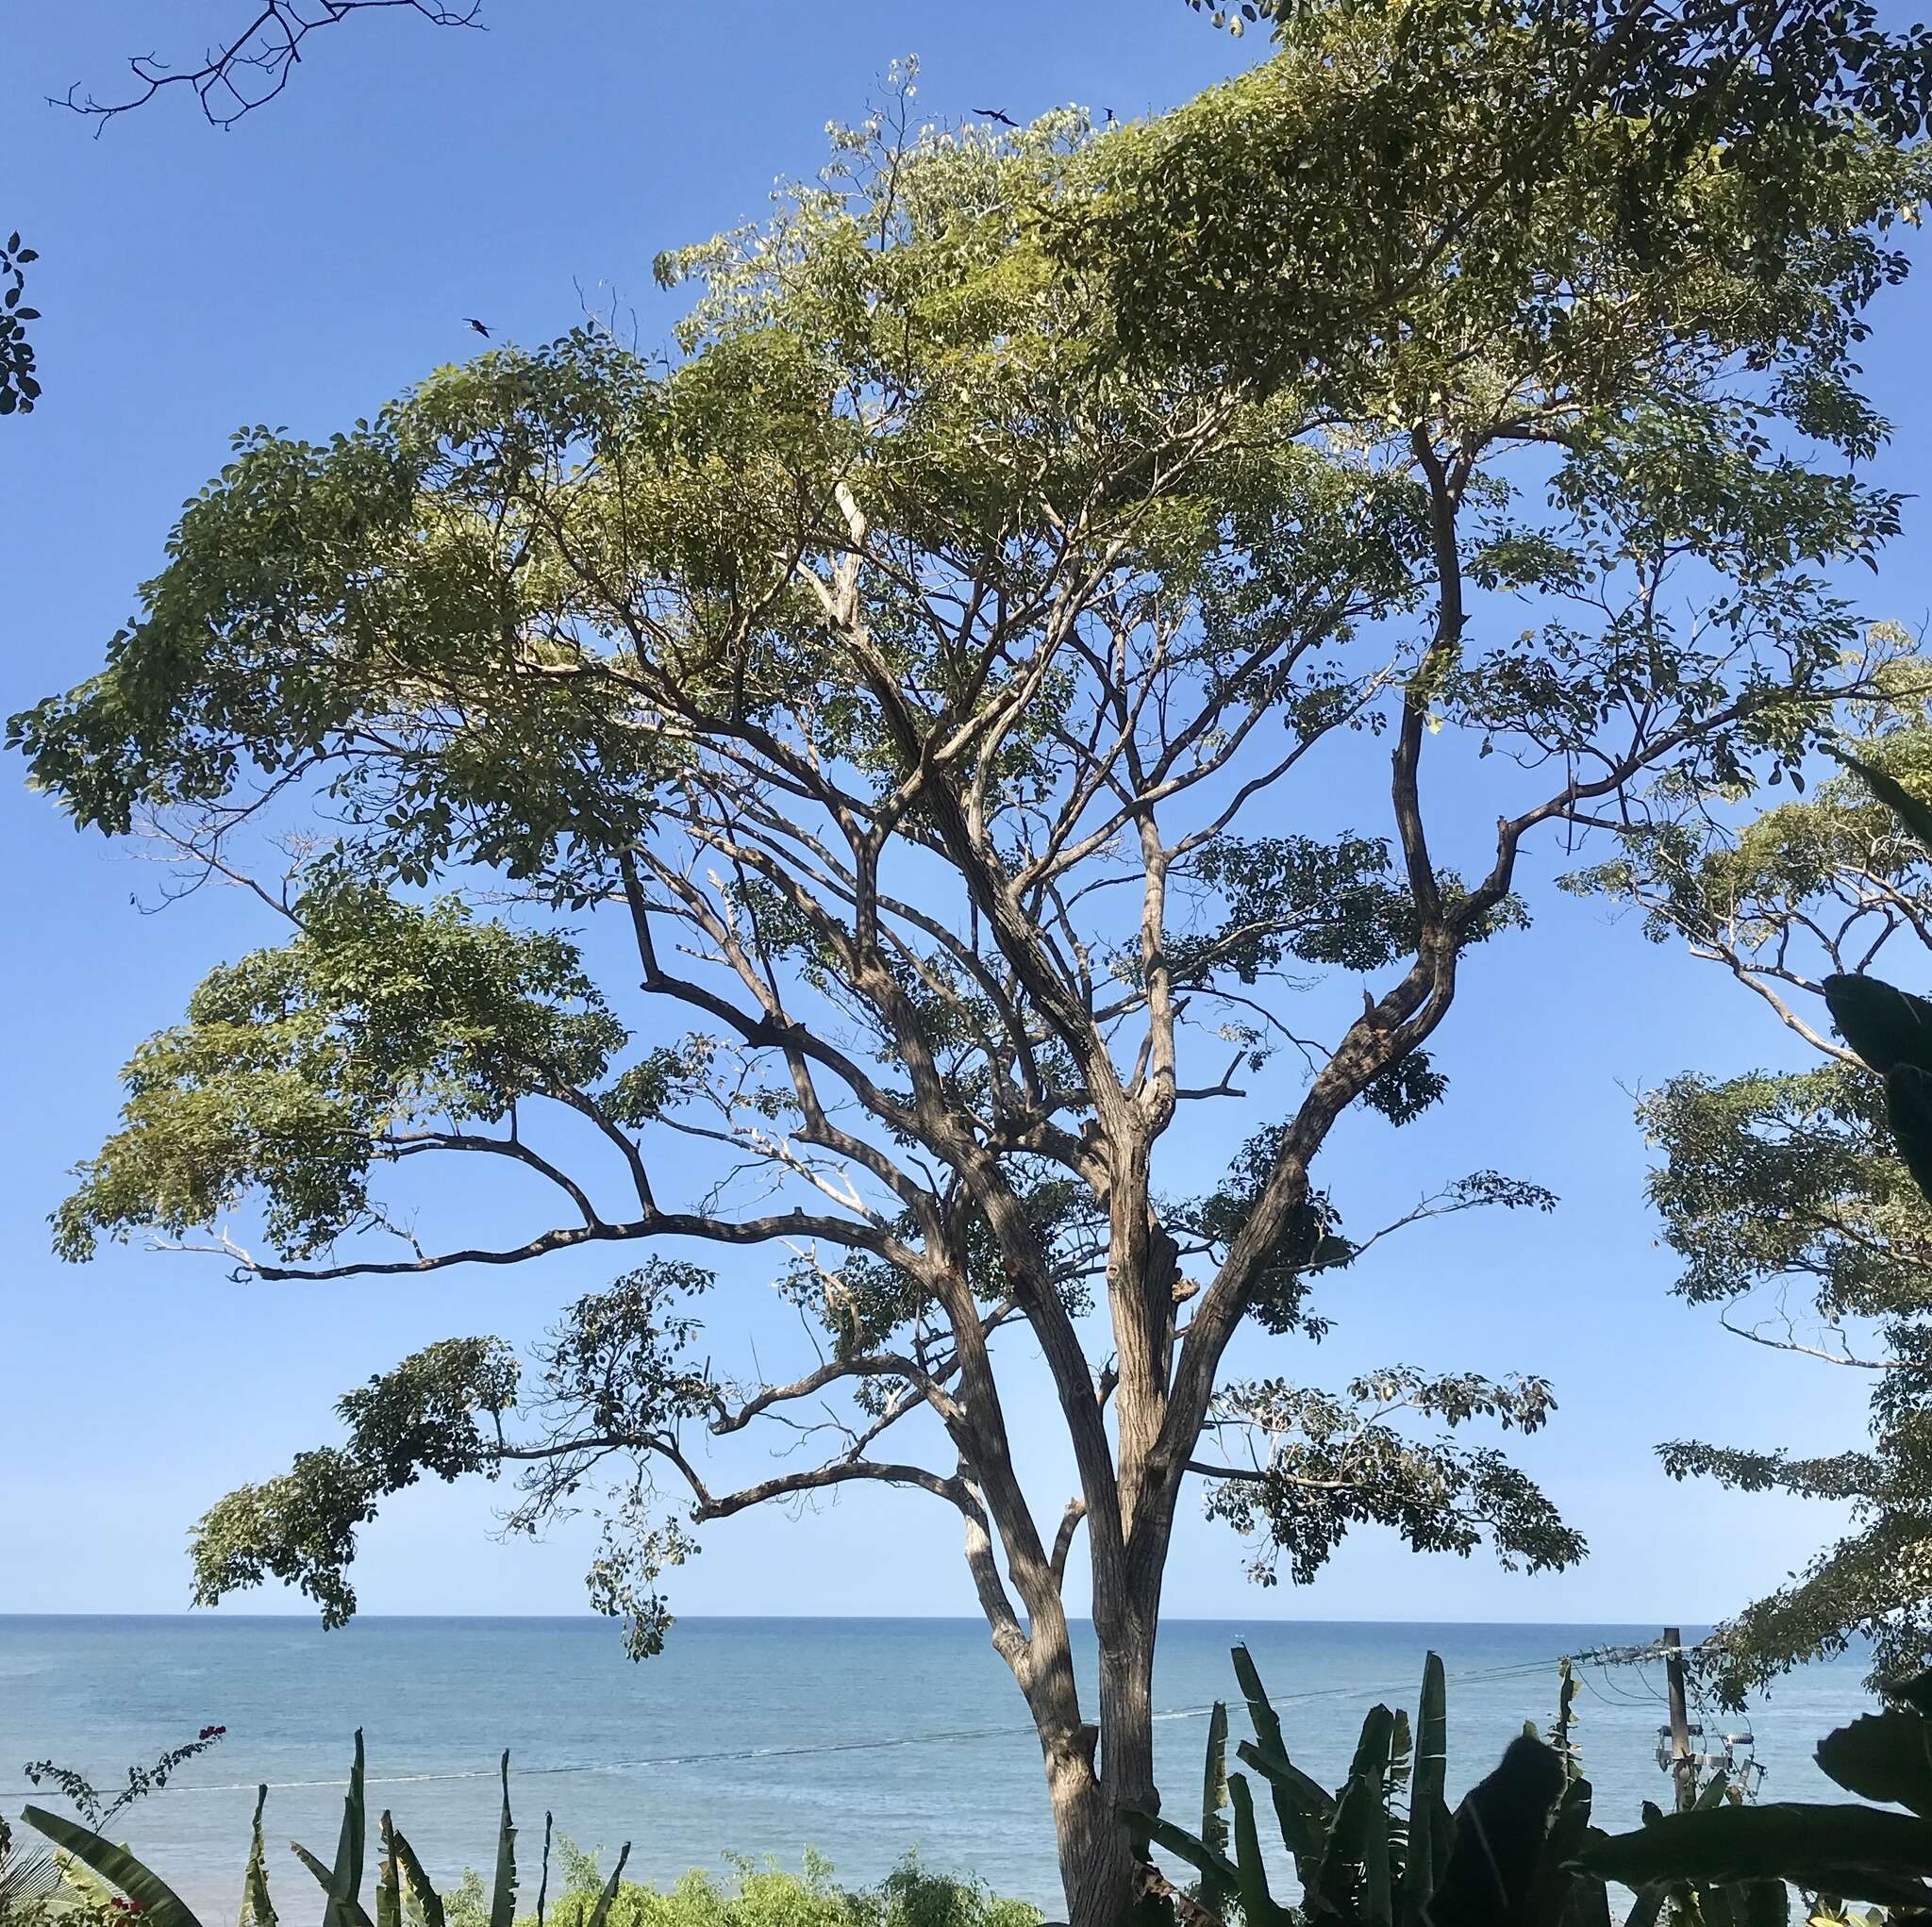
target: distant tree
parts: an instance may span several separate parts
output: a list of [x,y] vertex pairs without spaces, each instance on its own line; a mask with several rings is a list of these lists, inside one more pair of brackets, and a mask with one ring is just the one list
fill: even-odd
[[[398,1277],[610,1245],[624,1272],[565,1311],[527,1384],[508,1346],[482,1336],[433,1344],[341,1402],[346,1436],[213,1506],[195,1538],[200,1599],[282,1577],[346,1619],[357,1531],[416,1478],[523,1472],[515,1522],[533,1527],[613,1481],[591,1596],[649,1653],[668,1623],[658,1580],[708,1521],[862,1482],[924,1492],[958,1514],[971,1584],[1039,1729],[1075,1927],[1119,1919],[1132,1854],[1115,1805],[1152,1802],[1152,1666],[1169,1538],[1187,1485],[1306,1580],[1357,1521],[1535,1567],[1567,1565],[1583,1546],[1521,1470],[1453,1428],[1543,1422],[1546,1383],[1391,1366],[1335,1394],[1223,1371],[1236,1331],[1318,1336],[1313,1279],[1353,1254],[1313,1167],[1339,1117],[1359,1103],[1401,1123],[1444,1095],[1427,1051],[1474,945],[1520,939],[1519,856],[1539,830],[1587,830],[1660,777],[1692,789],[1795,768],[1843,701],[1876,689],[1889,657],[1819,580],[1818,563],[1875,554],[1898,511],[1846,470],[1881,428],[1851,385],[1863,303],[1902,267],[1873,229],[1919,191],[1918,163],[1868,126],[1800,152],[1775,200],[1697,152],[1641,224],[1627,219],[1626,128],[1595,111],[1562,118],[1533,192],[1457,208],[1452,156],[1508,138],[1524,111],[1519,23],[1474,26],[1436,87],[1429,164],[1364,215],[1363,113],[1410,16],[1317,11],[1274,63],[1162,121],[1095,140],[1072,111],[1021,132],[903,133],[903,108],[839,137],[839,160],[773,220],[666,260],[703,291],[671,365],[645,364],[595,332],[449,371],[323,447],[256,430],[185,516],[102,674],[13,721],[36,778],[85,825],[161,835],[201,873],[249,882],[290,923],[289,942],[217,970],[128,1066],[125,1115],[57,1218],[58,1250],[84,1258],[102,1235],[217,1252],[250,1279]],[[1304,352],[1248,365],[1226,343],[1124,340],[1173,293],[1135,279],[1148,251],[1189,254],[1186,224],[1142,230],[1177,178],[1242,192],[1302,151],[1307,233],[1356,236],[1349,272],[1417,260],[1396,301],[1339,307]],[[558,1220],[504,1246],[428,1236],[378,1195],[378,1175],[426,1157],[477,1165]],[[796,1367],[726,1369],[697,1251],[770,1251],[804,1325]],[[1007,1422],[1016,1339],[1044,1360],[1079,1479],[1057,1523],[1022,1487]],[[1243,1145],[1208,1196],[1175,1196],[1158,1172],[1204,1105]],[[1084,1522],[1101,1655],[1097,1724],[1080,1703],[1062,1587]],[[718,1444],[759,1424],[791,1449],[767,1477],[726,1483]],[[1546,1204],[1546,1193],[1477,1171],[1418,1208]],[[1386,822],[1340,830],[1334,802],[1368,766],[1389,789]],[[1287,1096],[1244,1088],[1284,1046],[1306,1074]],[[263,881],[264,836],[294,825],[296,869]],[[1242,258],[1204,198],[1202,257]],[[671,1196],[666,1144],[708,1169]],[[571,931],[614,921],[631,961]],[[1418,249],[1419,224],[1447,219],[1457,246]]]
[[[1790,1584],[1744,1608],[1708,1645],[1718,1686],[1732,1698],[1857,1636],[1874,1641],[1874,1680],[1893,1682],[1932,1662],[1932,1209],[1899,1155],[1887,1119],[1884,1085],[1835,1034],[1823,991],[1828,974],[1871,970],[1923,985],[1932,946],[1932,857],[1857,775],[1845,772],[1738,824],[1722,805],[1682,804],[1625,836],[1626,855],[1578,875],[1575,885],[1641,905],[1655,940],[1678,940],[1730,973],[1814,1058],[1808,1068],[1717,1078],[1687,1071],[1642,1100],[1639,1118],[1664,1157],[1649,1187],[1670,1245],[1685,1263],[1678,1294],[1712,1306],[1739,1336],[1870,1378],[1871,1443],[1823,1458],[1797,1458],[1782,1448],[1677,1440],[1659,1449],[1673,1477],[1707,1476],[1742,1491],[1781,1490],[1851,1504],[1855,1526]],[[1920,795],[1932,795],[1932,663],[1914,656],[1896,662],[1888,680],[1894,698],[1857,718],[1856,753]]]

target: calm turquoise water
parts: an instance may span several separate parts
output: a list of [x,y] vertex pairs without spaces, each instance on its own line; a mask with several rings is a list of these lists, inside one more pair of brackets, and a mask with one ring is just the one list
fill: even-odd
[[[209,1919],[236,1905],[255,1783],[270,1782],[269,1839],[300,1841],[331,1857],[354,1727],[366,1731],[372,1807],[390,1806],[438,1881],[493,1860],[496,1755],[508,1745],[531,1902],[544,1810],[560,1832],[610,1856],[627,1839],[636,1874],[663,1881],[692,1866],[721,1870],[734,1851],[796,1867],[808,1845],[826,1852],[848,1884],[875,1880],[911,1845],[933,1864],[975,1870],[1005,1891],[1054,1904],[1057,1882],[1038,1753],[1013,1684],[977,1621],[691,1619],[678,1623],[661,1658],[633,1667],[609,1624],[597,1620],[368,1619],[328,1635],[305,1619],[0,1617],[0,1802],[11,1814],[30,1796],[20,1764],[48,1755],[105,1781],[212,1722],[227,1726],[226,1740],[115,1829]],[[1342,1777],[1363,1710],[1376,1699],[1412,1706],[1424,1651],[1439,1651],[1449,1672],[1451,1796],[1483,1774],[1525,1718],[1550,1719],[1558,1654],[1655,1637],[1656,1628],[1171,1621],[1161,1633],[1157,1766],[1171,1813],[1189,1819],[1197,1809],[1206,1708],[1217,1696],[1235,1702],[1235,1736],[1245,1733],[1226,1651],[1245,1637],[1283,1713],[1293,1755],[1328,1785]],[[1619,1828],[1668,1787],[1654,1760],[1661,1674],[1585,1670],[1581,1736],[1603,1821]],[[1819,1735],[1861,1707],[1860,1665],[1848,1659],[1789,1681],[1753,1717],[1770,1797],[1816,1797],[1826,1787],[1808,1756]],[[287,1856],[270,1869],[287,1901],[307,1888],[308,1876]]]

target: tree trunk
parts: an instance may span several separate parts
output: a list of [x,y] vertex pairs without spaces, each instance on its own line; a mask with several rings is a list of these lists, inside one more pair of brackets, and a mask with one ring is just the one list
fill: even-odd
[[1133,1902],[1132,1872],[1140,1853],[1120,1817],[1122,1804],[1158,1811],[1152,1759],[1152,1673],[1156,1612],[1095,1609],[1100,1649],[1100,1727],[1054,1718],[1054,1709],[1073,1705],[1074,1687],[1070,1650],[1036,1653],[1032,1699],[1041,1740],[1069,1927],[1121,1927]]

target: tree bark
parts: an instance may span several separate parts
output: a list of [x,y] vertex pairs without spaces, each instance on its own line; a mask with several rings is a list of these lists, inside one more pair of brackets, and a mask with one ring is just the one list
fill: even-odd
[[1120,1816],[1123,1806],[1158,1810],[1153,1772],[1153,1667],[1158,1609],[1159,1573],[1151,1574],[1150,1598],[1124,1597],[1118,1569],[1095,1582],[1094,1619],[1099,1650],[1099,1723],[1082,1721],[1067,1622],[1058,1613],[1035,1623],[1017,1669],[1040,1735],[1069,1927],[1119,1927],[1131,1908],[1137,1849]]
[[1139,1852],[1121,1818],[1122,1805],[1157,1809],[1152,1769],[1152,1623],[1121,1640],[1101,1636],[1100,1727],[1080,1723],[1041,1733],[1069,1927],[1121,1927],[1133,1902],[1132,1872]]

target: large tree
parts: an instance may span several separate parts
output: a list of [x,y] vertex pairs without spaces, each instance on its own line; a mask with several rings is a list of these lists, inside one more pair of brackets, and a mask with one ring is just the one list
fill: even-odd
[[[1744,1607],[1706,1647],[1717,1686],[1731,1699],[1856,1637],[1872,1641],[1874,1684],[1894,1682],[1932,1662],[1932,1208],[1895,1151],[1883,1084],[1835,1034],[1824,1001],[1825,977],[1870,968],[1922,983],[1932,946],[1932,858],[1857,777],[1846,772],[1741,822],[1724,798],[1673,799],[1625,837],[1626,853],[1576,877],[1575,885],[1641,905],[1654,939],[1679,941],[1729,974],[1810,1061],[1724,1077],[1686,1071],[1643,1099],[1639,1117],[1664,1157],[1649,1187],[1669,1243],[1685,1263],[1676,1292],[1717,1312],[1739,1337],[1853,1373],[1870,1383],[1870,1443],[1821,1457],[1800,1457],[1778,1446],[1677,1440],[1659,1448],[1673,1477],[1707,1476],[1740,1491],[1779,1490],[1850,1505],[1853,1526],[1783,1586]],[[1911,656],[1893,665],[1890,698],[1851,718],[1857,755],[1921,795],[1932,792],[1932,662]]]
[[[58,1249],[83,1258],[102,1234],[214,1251],[262,1281],[395,1277],[615,1246],[623,1274],[565,1310],[530,1382],[497,1338],[432,1345],[341,1401],[345,1437],[214,1505],[195,1541],[201,1599],[279,1576],[345,1618],[357,1531],[412,1480],[521,1469],[526,1523],[608,1477],[619,1493],[591,1587],[648,1652],[666,1624],[657,1576],[699,1526],[758,1503],[868,1482],[923,1494],[959,1515],[971,1584],[1040,1730],[1072,1920],[1113,1922],[1131,1867],[1116,1804],[1152,1802],[1152,1666],[1170,1532],[1188,1484],[1307,1578],[1355,1520],[1390,1522],[1419,1544],[1562,1565],[1582,1547],[1519,1470],[1444,1428],[1542,1422],[1544,1383],[1392,1367],[1333,1395],[1223,1370],[1238,1331],[1316,1335],[1311,1279],[1349,1256],[1315,1164],[1339,1118],[1364,1103],[1400,1121],[1443,1094],[1426,1053],[1474,944],[1527,941],[1518,860],[1539,831],[1573,835],[1661,777],[1692,788],[1798,765],[1817,727],[1884,672],[1816,565],[1875,552],[1897,511],[1846,472],[1879,426],[1851,386],[1860,308],[1897,266],[1873,230],[1917,185],[1889,136],[1848,120],[1794,159],[1778,195],[1704,148],[1630,220],[1632,128],[1597,108],[1558,117],[1533,185],[1459,187],[1453,169],[1519,125],[1527,44],[1511,23],[1469,26],[1429,141],[1365,212],[1358,139],[1408,14],[1310,14],[1276,61],[1163,122],[1098,138],[1071,111],[1007,138],[870,121],[771,222],[666,260],[702,291],[672,359],[645,363],[593,331],[446,372],[323,447],[256,430],[183,519],[101,675],[14,720],[36,777],[85,825],[161,836],[206,873],[250,879],[291,926],[288,942],[217,970],[128,1066],[125,1115],[57,1218]],[[1311,236],[1355,235],[1362,285],[1300,349],[1249,365],[1149,338],[1146,213],[1177,189],[1295,190]],[[699,1326],[711,1247],[767,1254],[818,1336],[790,1374],[721,1366],[729,1311]],[[378,1185],[429,1158],[497,1170],[560,1213],[503,1246],[432,1238]],[[1043,1515],[1023,1483],[1006,1417],[1018,1337],[1051,1376],[1079,1488]],[[1206,1110],[1250,1133],[1219,1188],[1189,1199],[1163,1183],[1177,1121]],[[1097,1709],[1080,1701],[1062,1587],[1084,1522],[1101,1666]],[[745,1485],[721,1483],[714,1445],[764,1423],[818,1448]],[[1424,1208],[1548,1201],[1479,1171]],[[269,835],[307,825],[284,883],[257,874]],[[1341,826],[1334,802],[1374,770],[1378,821]],[[1156,245],[1210,259],[1166,213]]]

